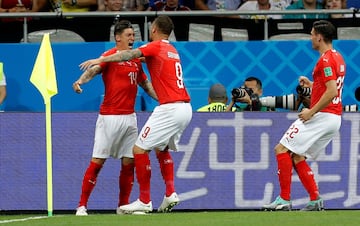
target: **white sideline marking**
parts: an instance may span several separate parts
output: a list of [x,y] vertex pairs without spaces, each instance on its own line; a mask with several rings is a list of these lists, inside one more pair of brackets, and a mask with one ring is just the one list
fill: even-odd
[[21,221],[25,221],[37,219],[47,218],[49,216],[39,216],[37,217],[30,217],[17,219],[5,220],[0,220],[0,224],[4,223],[8,223]]

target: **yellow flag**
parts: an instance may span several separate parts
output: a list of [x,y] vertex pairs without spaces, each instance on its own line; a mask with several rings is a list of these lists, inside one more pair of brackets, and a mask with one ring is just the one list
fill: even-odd
[[49,33],[45,33],[43,37],[36,61],[30,78],[30,82],[37,88],[43,97],[45,104],[49,103],[51,97],[58,93],[54,62],[53,57],[52,50],[50,42]]
[[3,64],[4,63],[0,62],[0,83],[3,79]]

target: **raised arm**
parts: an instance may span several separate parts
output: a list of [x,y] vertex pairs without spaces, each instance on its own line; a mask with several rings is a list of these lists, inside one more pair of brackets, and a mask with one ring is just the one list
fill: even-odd
[[85,70],[82,74],[78,79],[78,80],[74,82],[72,86],[74,91],[77,93],[82,93],[81,85],[84,84],[88,82],[92,79],[98,74],[101,73],[102,70],[100,66],[98,65],[96,65],[92,67]]
[[111,55],[104,57],[100,57],[96,59],[94,59],[88,60],[80,64],[80,68],[83,70],[85,70],[92,67],[94,65],[101,64],[99,63],[106,62],[120,62],[129,60],[137,58],[142,57],[142,53],[139,49],[136,49],[132,50],[127,50],[119,51]]

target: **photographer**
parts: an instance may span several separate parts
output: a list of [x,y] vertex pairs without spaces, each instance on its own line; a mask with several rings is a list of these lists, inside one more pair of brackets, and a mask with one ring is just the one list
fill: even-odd
[[208,100],[208,104],[197,109],[197,112],[223,112],[227,109],[226,103],[227,105],[228,99],[226,89],[222,84],[218,83],[211,86],[209,91]]
[[[232,110],[235,106],[237,112],[238,111],[268,111],[268,107],[262,106],[261,102],[260,101],[260,96],[261,98],[263,92],[262,89],[262,84],[261,80],[255,77],[248,77],[245,81],[243,86],[239,88],[234,88],[232,91],[232,99],[230,103],[227,107],[226,111],[234,111]],[[242,103],[239,105],[235,104],[237,103]]]

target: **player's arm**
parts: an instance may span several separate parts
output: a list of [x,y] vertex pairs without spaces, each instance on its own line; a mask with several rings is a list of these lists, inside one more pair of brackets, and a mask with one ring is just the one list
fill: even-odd
[[82,92],[81,85],[86,83],[90,81],[92,79],[98,74],[101,73],[102,70],[100,66],[98,65],[96,65],[84,71],[80,77],[79,77],[77,81],[74,82],[72,86],[74,91],[77,93],[81,93]]
[[153,88],[152,83],[148,80],[146,80],[144,81],[140,83],[139,82],[139,86],[143,88],[146,93],[153,98],[153,99],[158,100],[158,98]]
[[111,55],[106,56],[95,59],[88,60],[80,64],[80,68],[83,70],[85,70],[92,67],[92,66],[105,62],[119,62],[126,61],[137,58],[142,57],[142,53],[139,49],[136,49],[132,50],[127,50],[119,51]]
[[330,80],[325,83],[326,87],[326,91],[323,94],[317,103],[310,109],[305,108],[302,112],[299,113],[299,118],[305,121],[309,120],[314,114],[320,111],[324,108],[329,104],[330,104],[333,99],[338,95],[337,85],[335,80]]

